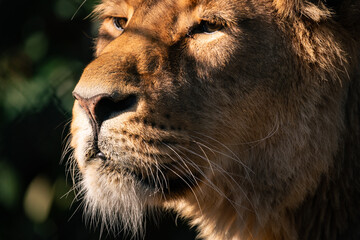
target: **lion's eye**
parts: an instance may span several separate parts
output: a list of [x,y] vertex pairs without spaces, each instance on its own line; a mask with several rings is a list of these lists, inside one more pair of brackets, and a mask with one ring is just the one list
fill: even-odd
[[223,28],[222,24],[214,22],[206,21],[202,20],[204,21],[201,21],[200,25],[202,26],[204,32],[207,33],[211,33],[221,30]]
[[123,31],[126,25],[127,21],[127,19],[126,18],[118,17],[113,17],[113,23],[116,29],[120,31]]
[[191,28],[188,33],[187,36],[192,36],[199,33],[204,33],[211,34],[221,30],[223,27],[223,25],[219,23],[211,21],[202,20],[199,24]]

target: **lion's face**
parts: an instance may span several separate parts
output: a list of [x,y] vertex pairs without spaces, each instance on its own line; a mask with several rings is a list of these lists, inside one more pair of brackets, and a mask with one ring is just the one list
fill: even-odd
[[[74,91],[76,100],[73,108],[72,137],[72,146],[75,150],[75,158],[81,174],[81,180],[89,210],[93,213],[101,213],[105,218],[129,220],[130,227],[139,228],[138,220],[142,218],[142,211],[149,206],[160,206],[167,203],[195,197],[199,202],[206,201],[206,195],[210,190],[224,196],[229,184],[238,189],[237,194],[241,196],[236,204],[243,205],[244,209],[255,208],[263,199],[261,193],[268,196],[268,205],[293,204],[308,190],[302,186],[317,181],[319,175],[326,170],[331,163],[322,161],[308,162],[295,158],[307,144],[312,115],[323,114],[324,128],[333,124],[326,114],[317,111],[315,106],[321,105],[321,94],[329,91],[327,84],[302,80],[303,74],[294,50],[284,27],[275,16],[274,4],[270,1],[226,0],[168,0],[140,1],[104,0],[96,9],[103,21],[99,33],[95,59],[88,65]],[[292,128],[304,130],[290,140],[287,131]],[[306,108],[309,119],[305,119],[303,105],[312,105]],[[279,153],[286,157],[278,158]],[[273,150],[267,151],[268,145]],[[334,131],[328,134],[338,134]]]

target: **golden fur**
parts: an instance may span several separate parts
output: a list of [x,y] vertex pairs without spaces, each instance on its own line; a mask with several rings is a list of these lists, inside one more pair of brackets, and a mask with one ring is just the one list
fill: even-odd
[[158,208],[174,209],[198,227],[202,238],[211,240],[236,239],[360,239],[360,215],[359,146],[360,140],[359,101],[359,62],[360,4],[358,0],[164,0],[104,0],[95,10],[102,21],[96,48],[96,57],[86,68],[74,91],[74,101],[71,145],[74,149],[74,166],[78,171],[76,183],[85,202],[85,209],[95,222],[103,223],[106,228],[117,231],[118,221],[126,229],[142,232],[144,214]]

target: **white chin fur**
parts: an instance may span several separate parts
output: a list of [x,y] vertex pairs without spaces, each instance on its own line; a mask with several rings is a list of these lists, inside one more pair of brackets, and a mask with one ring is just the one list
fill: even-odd
[[91,225],[101,224],[101,230],[105,229],[110,232],[117,233],[121,230],[135,234],[143,234],[144,206],[144,193],[139,192],[139,187],[133,179],[126,178],[116,173],[101,174],[101,169],[92,165],[83,171],[83,178],[80,184],[82,189],[80,191],[83,193],[85,206],[85,213]]

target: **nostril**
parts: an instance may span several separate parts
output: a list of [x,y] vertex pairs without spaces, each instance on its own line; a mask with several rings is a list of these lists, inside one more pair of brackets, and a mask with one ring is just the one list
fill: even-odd
[[106,120],[117,116],[122,113],[126,111],[129,111],[132,107],[136,105],[137,101],[137,96],[133,94],[131,94],[119,100],[120,99],[115,99],[109,96],[110,97],[105,97],[99,100],[96,105],[94,111],[96,116],[99,123],[101,123]]
[[89,98],[83,97],[79,94],[73,91],[73,95],[80,105],[83,108],[90,119],[96,133],[98,132],[103,121],[114,117],[124,112],[128,111],[137,104],[137,96],[134,94],[130,94],[126,96],[122,96],[122,98],[115,94],[100,94]]
[[72,92],[72,96],[73,96],[75,100],[78,100],[79,96],[76,92]]

